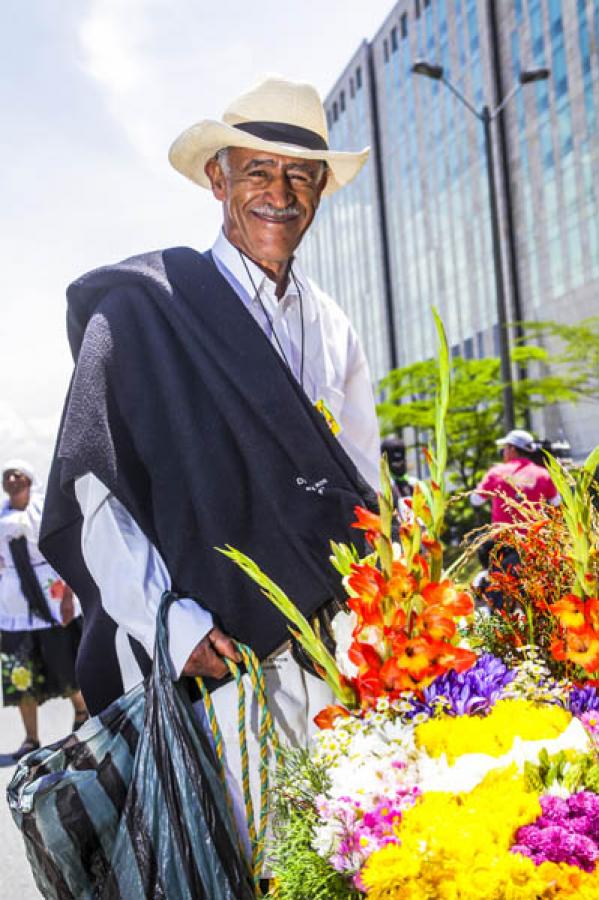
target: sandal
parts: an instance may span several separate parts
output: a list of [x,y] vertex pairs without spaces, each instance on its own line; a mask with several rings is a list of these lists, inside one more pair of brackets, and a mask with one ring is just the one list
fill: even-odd
[[78,731],[86,721],[90,718],[88,713],[86,709],[85,711],[77,712],[75,714],[73,725],[73,732]]
[[12,754],[13,760],[18,761],[29,753],[39,749],[40,745],[39,741],[30,738],[26,738],[20,747]]

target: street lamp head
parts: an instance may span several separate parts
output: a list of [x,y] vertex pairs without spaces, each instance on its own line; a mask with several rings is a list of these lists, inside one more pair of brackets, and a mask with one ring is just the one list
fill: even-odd
[[442,66],[436,65],[424,60],[418,60],[411,66],[412,73],[424,76],[437,81],[442,80],[444,74],[444,70]]
[[536,69],[530,69],[520,72],[519,79],[520,84],[523,85],[535,82],[547,80],[550,74],[550,70],[547,68],[538,68]]

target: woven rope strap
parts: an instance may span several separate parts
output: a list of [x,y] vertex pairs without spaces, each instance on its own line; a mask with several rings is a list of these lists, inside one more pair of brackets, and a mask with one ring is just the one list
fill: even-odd
[[[242,787],[248,830],[252,852],[252,873],[258,888],[263,863],[269,807],[269,759],[272,751],[279,764],[282,760],[282,753],[266,699],[264,675],[260,662],[250,648],[238,642],[237,647],[240,654],[254,694],[258,703],[259,719],[259,763],[260,803],[257,820],[255,813],[250,783],[250,769],[246,720],[246,700],[242,669],[234,661],[224,658],[236,682],[238,694],[238,732],[241,761]],[[201,678],[197,678],[213,738],[220,776],[225,789],[229,808],[232,813],[232,805],[226,780],[223,739],[211,697]]]

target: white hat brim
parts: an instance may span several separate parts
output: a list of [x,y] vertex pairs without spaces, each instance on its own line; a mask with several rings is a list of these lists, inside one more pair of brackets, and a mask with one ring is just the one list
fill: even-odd
[[367,159],[370,151],[369,146],[357,152],[303,149],[299,146],[264,140],[225,123],[212,120],[203,120],[184,131],[174,142],[169,151],[169,160],[175,169],[192,181],[205,188],[210,188],[210,182],[204,171],[206,163],[219,151],[227,147],[238,147],[268,152],[302,159],[326,161],[329,168],[328,179],[323,194],[329,195],[350,182],[360,171]]

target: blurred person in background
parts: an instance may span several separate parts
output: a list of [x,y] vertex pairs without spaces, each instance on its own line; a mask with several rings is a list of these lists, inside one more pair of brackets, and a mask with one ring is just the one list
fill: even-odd
[[503,461],[491,467],[471,496],[471,501],[474,506],[479,506],[487,502],[489,494],[491,499],[491,524],[511,524],[517,521],[519,515],[517,506],[506,503],[501,495],[514,500],[522,498],[534,503],[545,501],[555,505],[560,504],[560,496],[546,469],[535,462],[535,455],[538,451],[538,446],[531,434],[525,430],[515,429],[496,442],[498,447],[502,449]]
[[0,510],[0,611],[1,681],[3,706],[19,706],[25,730],[25,740],[13,755],[15,761],[39,746],[37,713],[38,705],[54,697],[70,697],[74,708],[74,728],[79,727],[87,718],[87,711],[75,677],[75,661],[81,633],[79,605],[71,590],[60,578],[39,552],[37,545],[44,497],[36,488],[35,475],[30,465],[22,460],[12,460],[3,465],[2,484],[7,497]]
[[[505,498],[514,501],[524,499],[532,503],[548,502],[553,505],[559,505],[561,498],[545,467],[534,461],[540,445],[527,430],[515,429],[496,442],[502,453],[503,461],[491,467],[470,497],[473,506],[478,507],[491,499],[491,521],[493,525],[511,525],[518,522],[520,516],[517,503],[507,503]],[[495,571],[517,573],[520,560],[516,549],[508,543],[491,539],[479,548],[479,559],[490,575]],[[502,609],[503,604],[501,593],[491,589],[486,591],[487,599],[492,608]]]

